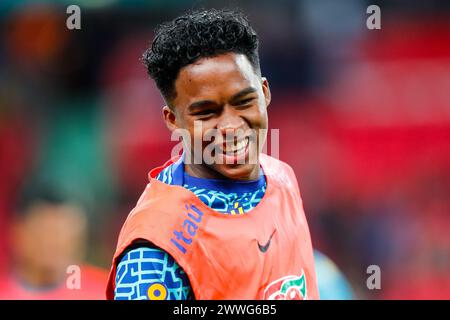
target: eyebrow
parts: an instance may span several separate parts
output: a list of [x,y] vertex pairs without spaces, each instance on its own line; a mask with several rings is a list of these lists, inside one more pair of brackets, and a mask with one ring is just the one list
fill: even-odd
[[191,111],[196,110],[194,109],[199,109],[206,106],[214,104],[214,105],[218,104],[212,100],[202,100],[193,103],[189,105],[188,110]]
[[251,93],[253,93],[257,91],[257,89],[253,87],[247,87],[231,97],[230,101],[236,101]]
[[[188,110],[190,110],[190,111],[210,105],[217,105],[216,101],[210,100],[201,100],[199,101],[193,102],[193,103],[189,105]],[[253,93],[257,91],[257,89],[253,87],[248,87],[233,95],[230,100],[230,101],[234,102],[251,93]]]

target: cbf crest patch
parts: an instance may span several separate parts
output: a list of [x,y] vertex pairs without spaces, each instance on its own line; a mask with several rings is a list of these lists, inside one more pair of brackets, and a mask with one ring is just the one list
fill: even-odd
[[264,291],[264,300],[307,300],[307,290],[306,277],[302,268],[300,276],[291,275],[283,277],[269,284]]

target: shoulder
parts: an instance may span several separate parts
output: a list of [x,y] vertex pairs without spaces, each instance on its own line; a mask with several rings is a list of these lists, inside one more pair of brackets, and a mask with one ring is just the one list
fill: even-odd
[[271,182],[275,182],[278,186],[283,187],[294,190],[299,192],[298,185],[295,173],[291,166],[285,162],[265,154],[261,153],[260,158],[261,163],[264,173],[271,181]]
[[279,173],[280,171],[289,173],[293,173],[293,170],[290,165],[283,161],[263,153],[261,153],[260,156],[260,161],[264,170],[273,173]]

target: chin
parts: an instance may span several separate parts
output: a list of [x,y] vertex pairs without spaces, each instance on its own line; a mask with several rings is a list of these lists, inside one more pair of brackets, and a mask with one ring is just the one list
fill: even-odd
[[258,165],[252,164],[237,164],[233,165],[219,165],[214,168],[216,172],[220,173],[223,176],[229,179],[238,180],[254,180],[258,179],[258,175],[252,178],[252,175],[255,175],[255,170],[259,173]]

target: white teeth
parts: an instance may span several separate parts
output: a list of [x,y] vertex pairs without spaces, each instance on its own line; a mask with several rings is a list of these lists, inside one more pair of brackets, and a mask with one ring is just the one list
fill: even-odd
[[238,152],[246,148],[246,147],[248,143],[248,139],[244,139],[246,140],[241,141],[236,144],[233,144],[233,145],[229,147],[224,150],[227,153],[233,153]]

